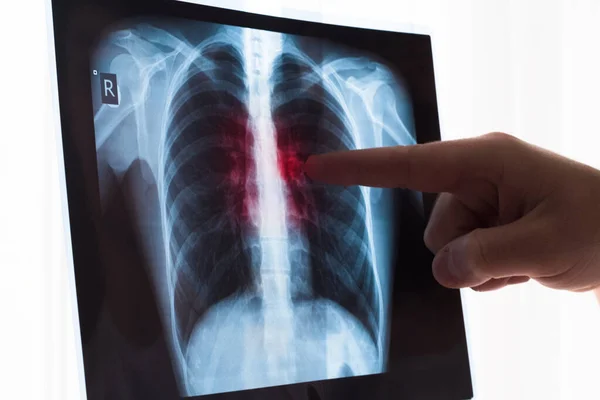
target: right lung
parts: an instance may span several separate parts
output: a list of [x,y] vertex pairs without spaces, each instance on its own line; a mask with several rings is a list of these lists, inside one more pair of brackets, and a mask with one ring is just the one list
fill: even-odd
[[239,50],[232,44],[215,42],[202,49],[196,61],[189,68],[186,79],[171,100],[170,119],[166,132],[163,155],[165,160],[163,182],[170,262],[172,270],[176,334],[181,352],[185,354],[190,335],[206,313],[212,306],[229,297],[239,295],[250,290],[253,284],[252,265],[256,261],[251,242],[252,228],[248,223],[246,202],[252,166],[249,154],[252,144],[248,127],[247,92],[243,59]]

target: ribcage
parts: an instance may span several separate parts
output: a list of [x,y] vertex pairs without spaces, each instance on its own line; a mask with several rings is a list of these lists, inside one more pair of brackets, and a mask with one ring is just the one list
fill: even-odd
[[187,72],[186,78],[170,103],[170,117],[164,145],[164,191],[166,220],[169,233],[170,258],[173,270],[174,308],[178,339],[184,349],[194,327],[211,306],[226,298],[239,294],[248,289],[252,283],[251,266],[253,255],[257,253],[250,240],[252,233],[248,220],[247,192],[255,190],[252,186],[253,163],[248,155],[252,140],[247,128],[248,112],[245,104],[247,95],[243,60],[237,48],[221,43],[215,43],[204,48]]
[[[309,252],[303,256],[292,256],[291,260],[309,259],[313,295],[336,302],[357,318],[378,346],[380,300],[377,289],[366,223],[366,205],[359,187],[346,188],[308,183],[303,176],[296,173],[293,162],[283,162],[282,165],[290,170],[284,172],[287,184],[289,224],[292,228],[301,230],[306,237],[309,248],[299,246],[295,251]],[[327,88],[316,65],[295,54],[285,52],[275,61],[272,78],[272,114],[277,134],[277,141],[280,157],[304,161],[308,155],[332,151],[354,149],[355,145],[345,113],[340,104]]]

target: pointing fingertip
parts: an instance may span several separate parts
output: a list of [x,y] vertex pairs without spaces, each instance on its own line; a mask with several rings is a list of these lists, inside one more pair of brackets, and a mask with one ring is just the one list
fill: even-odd
[[306,164],[304,164],[301,169],[302,172],[307,182],[312,183],[314,183],[314,181],[310,175],[307,171],[306,166]]
[[305,175],[309,178],[314,179],[313,174],[315,173],[315,169],[318,168],[318,160],[319,159],[312,155],[307,158],[307,159],[303,166],[303,171]]

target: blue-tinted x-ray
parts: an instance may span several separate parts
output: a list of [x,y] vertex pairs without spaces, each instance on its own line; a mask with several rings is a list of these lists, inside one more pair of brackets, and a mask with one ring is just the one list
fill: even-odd
[[[302,165],[310,154],[384,146],[416,144],[411,103],[400,77],[385,62],[369,54],[320,39],[192,21],[147,19],[127,22],[107,32],[93,54],[96,145],[101,197],[108,189],[107,171],[118,178],[132,163],[142,160],[149,166],[143,179],[157,184],[160,201],[159,210],[144,213],[146,224],[138,231],[155,268],[154,287],[182,395],[201,395],[304,382],[380,373],[386,370],[393,264],[394,192],[362,187],[336,187],[312,182],[302,173]],[[147,211],[142,192],[136,207]]]

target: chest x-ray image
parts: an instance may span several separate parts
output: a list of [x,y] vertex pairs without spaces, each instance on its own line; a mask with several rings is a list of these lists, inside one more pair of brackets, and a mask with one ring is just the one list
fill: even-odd
[[373,55],[321,39],[189,20],[146,18],[123,23],[106,32],[93,53],[94,126],[101,199],[135,162],[146,166],[140,179],[156,184],[159,206],[150,208],[141,193],[135,207],[144,211],[143,223],[136,232],[151,259],[153,287],[181,396],[194,396],[381,373],[386,370],[394,260],[394,192],[390,190],[329,186],[311,182],[301,170],[308,155],[334,151],[416,143],[410,99],[400,77],[390,66]]

